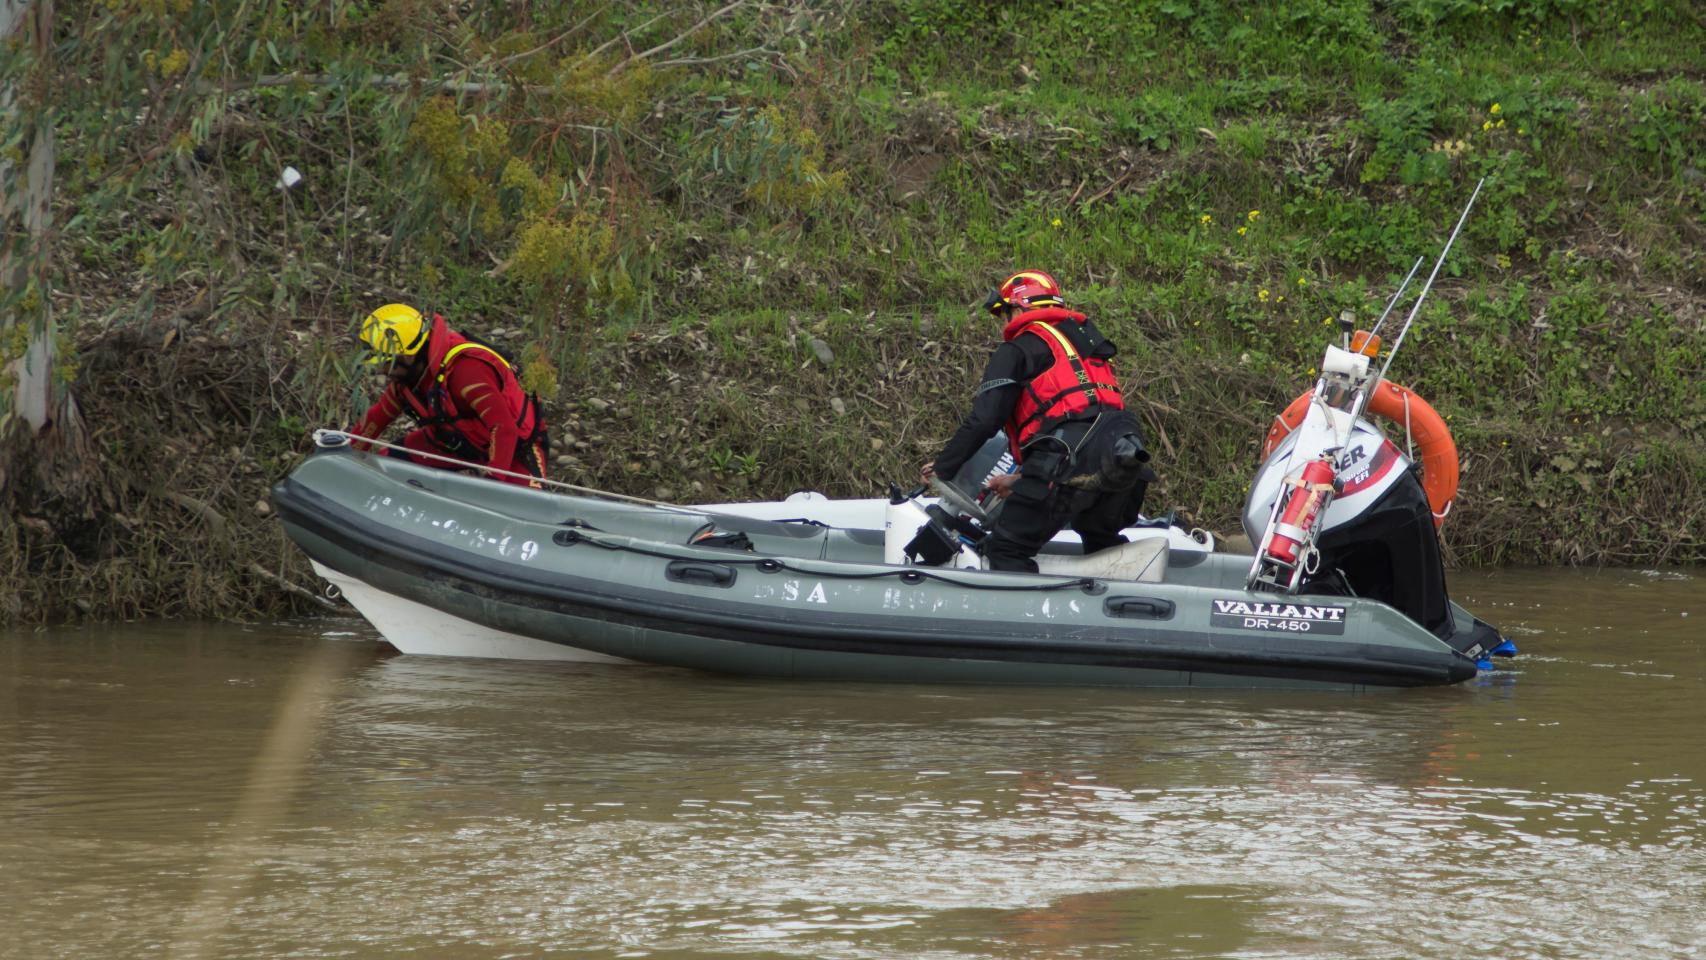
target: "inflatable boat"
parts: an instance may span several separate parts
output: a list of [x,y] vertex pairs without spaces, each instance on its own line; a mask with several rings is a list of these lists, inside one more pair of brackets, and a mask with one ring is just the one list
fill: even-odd
[[[273,488],[272,499],[290,536],[306,551],[317,571],[404,653],[669,665],[742,675],[875,681],[1148,686],[1408,686],[1452,683],[1476,675],[1478,621],[1454,605],[1445,639],[1384,602],[1356,596],[1283,596],[1246,587],[1250,557],[1213,553],[1175,527],[1128,530],[1129,544],[1086,557],[1075,543],[1050,544],[1035,575],[893,561],[897,530],[834,527],[812,518],[762,519],[708,509],[655,506],[531,489],[354,450],[335,436]],[[908,501],[884,509],[919,509]]]

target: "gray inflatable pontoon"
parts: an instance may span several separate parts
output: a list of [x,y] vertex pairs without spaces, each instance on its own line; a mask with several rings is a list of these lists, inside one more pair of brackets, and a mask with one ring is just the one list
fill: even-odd
[[[1165,536],[1126,545],[1114,576],[1005,573],[882,563],[884,531],[842,529],[616,502],[519,487],[354,451],[346,446],[318,451],[275,486],[271,497],[289,533],[330,581],[403,653],[650,663],[744,675],[873,681],[1184,687],[1387,687],[1450,684],[1477,675],[1479,621],[1454,605],[1457,635],[1443,640],[1382,602],[1350,596],[1285,596],[1244,589],[1251,557],[1171,549]],[[688,545],[709,531],[724,535],[705,540],[742,546]]]

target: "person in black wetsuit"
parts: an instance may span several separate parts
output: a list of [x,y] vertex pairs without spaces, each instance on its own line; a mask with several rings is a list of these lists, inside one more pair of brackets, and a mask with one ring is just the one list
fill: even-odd
[[989,359],[971,410],[936,458],[922,468],[923,479],[951,478],[996,430],[1005,430],[1018,472],[995,477],[988,486],[1005,501],[982,550],[991,569],[1036,572],[1035,556],[1042,546],[1068,524],[1082,537],[1087,554],[1126,542],[1119,531],[1137,521],[1148,483],[1155,479],[1136,419],[1126,409],[1110,362],[1118,350],[1083,314],[1065,310],[1060,285],[1046,272],[1028,271],[1015,274],[989,295],[984,307],[1003,323],[1003,342]]

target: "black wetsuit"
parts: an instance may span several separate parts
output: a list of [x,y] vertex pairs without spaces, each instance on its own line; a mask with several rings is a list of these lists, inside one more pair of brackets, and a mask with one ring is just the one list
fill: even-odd
[[[1068,525],[1082,537],[1086,553],[1125,543],[1119,531],[1137,521],[1148,483],[1156,477],[1145,464],[1132,476],[1111,477],[1104,464],[1121,438],[1133,437],[1142,448],[1136,420],[1127,411],[1090,412],[1031,438],[1025,450],[1018,481],[1002,505],[990,535],[983,541],[982,550],[992,569],[1036,572],[1035,555],[1055,534]],[[988,438],[1006,425],[1027,384],[1048,369],[1055,359],[1047,343],[1037,336],[1020,336],[1002,343],[990,357],[970,412],[936,458],[933,468],[938,476],[951,479]],[[1105,357],[1113,356],[1113,343],[1102,340]]]

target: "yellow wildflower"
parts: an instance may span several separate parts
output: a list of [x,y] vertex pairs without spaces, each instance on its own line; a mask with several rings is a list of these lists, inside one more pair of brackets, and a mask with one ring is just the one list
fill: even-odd
[[1247,218],[1250,222],[1254,222],[1260,218],[1261,214],[1260,210],[1253,209],[1247,214]]
[[1489,113],[1494,116],[1499,115],[1502,111],[1500,103],[1494,102],[1489,109]]
[[1505,120],[1501,118],[1494,124],[1494,128],[1503,128],[1507,122]]
[[1488,131],[1492,129],[1492,121],[1483,121],[1482,127],[1483,131]]
[[1200,225],[1207,226],[1212,225],[1213,219],[1210,214],[1204,213],[1199,218]]
[[1239,236],[1243,236],[1247,234],[1248,230],[1247,226],[1241,226],[1237,229],[1237,233]]
[[161,77],[168,80],[173,78],[184,71],[190,61],[190,57],[186,50],[180,47],[176,47],[166,56],[159,60],[157,69]]
[[1265,288],[1258,290],[1258,299],[1262,302],[1267,302],[1270,296],[1270,292]]
[[1051,222],[1051,227],[1055,229],[1060,229],[1062,226],[1062,220],[1056,216]]
[[1303,277],[1299,277],[1296,282],[1299,288],[1303,288],[1307,286],[1307,278]]

